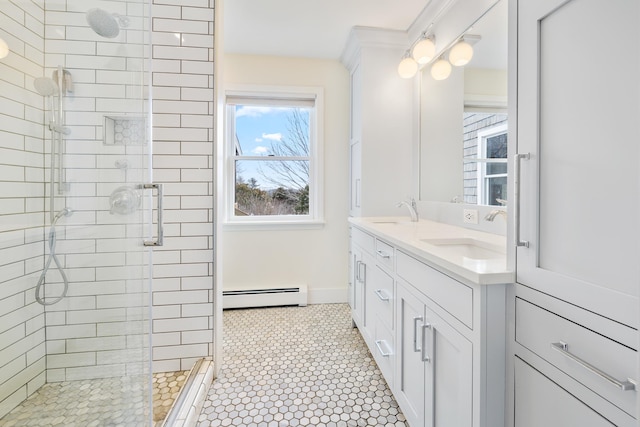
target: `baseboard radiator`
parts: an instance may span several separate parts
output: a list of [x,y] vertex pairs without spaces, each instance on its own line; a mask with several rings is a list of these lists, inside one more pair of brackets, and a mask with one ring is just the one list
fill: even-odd
[[223,291],[223,309],[238,308],[262,307],[283,306],[289,306],[293,305],[300,306],[307,306],[307,285],[300,285],[291,287],[271,288],[237,289]]

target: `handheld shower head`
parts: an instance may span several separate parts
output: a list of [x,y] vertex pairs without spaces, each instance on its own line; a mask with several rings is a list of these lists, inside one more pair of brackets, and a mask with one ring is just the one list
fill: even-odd
[[120,15],[111,13],[99,8],[93,8],[86,12],[86,19],[90,27],[99,35],[106,38],[114,38],[118,36],[121,27],[127,27],[129,23],[128,18]]
[[34,86],[36,90],[40,95],[45,96],[51,96],[57,94],[59,90],[57,83],[53,79],[46,77],[39,77],[34,80]]

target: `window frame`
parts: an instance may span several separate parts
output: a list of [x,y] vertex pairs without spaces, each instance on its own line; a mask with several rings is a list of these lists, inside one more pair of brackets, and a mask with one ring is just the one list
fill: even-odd
[[478,142],[477,159],[478,167],[477,172],[478,176],[477,181],[477,192],[479,204],[490,206],[498,206],[496,205],[491,205],[488,200],[489,196],[485,180],[488,178],[494,178],[509,177],[507,172],[499,174],[491,174],[487,175],[486,170],[487,165],[491,163],[500,164],[508,164],[508,157],[496,159],[486,157],[487,143],[487,139],[496,136],[504,134],[508,135],[508,125],[503,123],[480,130],[477,135]]
[[[318,228],[324,224],[323,187],[323,153],[324,103],[322,87],[298,86],[236,85],[228,85],[225,91],[224,120],[225,125],[224,164],[224,201],[225,205],[223,224],[226,229],[239,228],[245,230],[252,228],[258,229],[301,228]],[[268,105],[271,100],[274,106],[283,106],[290,101],[294,104],[298,101],[312,101],[313,105],[309,113],[309,213],[305,215],[265,215],[235,216],[236,160],[253,160],[266,161],[265,156],[236,156],[235,108],[235,103],[231,104],[227,101],[235,99],[254,99],[257,104]],[[303,157],[284,156],[284,160],[307,160],[307,156]],[[270,161],[279,159],[269,156]]]

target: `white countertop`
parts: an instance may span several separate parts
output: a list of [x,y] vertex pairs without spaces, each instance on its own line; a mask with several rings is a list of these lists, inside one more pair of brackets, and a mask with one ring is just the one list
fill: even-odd
[[[375,235],[408,253],[421,259],[431,266],[445,273],[451,273],[479,285],[512,283],[515,278],[514,272],[507,270],[506,253],[506,240],[505,236],[488,233],[423,219],[417,222],[412,222],[406,217],[350,217],[348,222]],[[447,239],[469,239],[481,243],[494,252],[495,256],[485,258],[471,257],[466,256],[454,246],[433,244],[423,241],[431,239],[435,241]]]

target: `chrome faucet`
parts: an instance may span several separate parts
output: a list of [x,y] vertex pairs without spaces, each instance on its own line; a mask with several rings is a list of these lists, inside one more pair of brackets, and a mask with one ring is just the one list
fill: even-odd
[[410,201],[403,201],[398,203],[397,206],[398,207],[406,206],[409,210],[412,222],[417,222],[419,219],[416,202],[414,198],[411,198]]
[[507,213],[505,210],[501,209],[494,209],[483,218],[487,221],[494,221],[495,217],[499,215],[503,217],[506,222],[507,218]]

